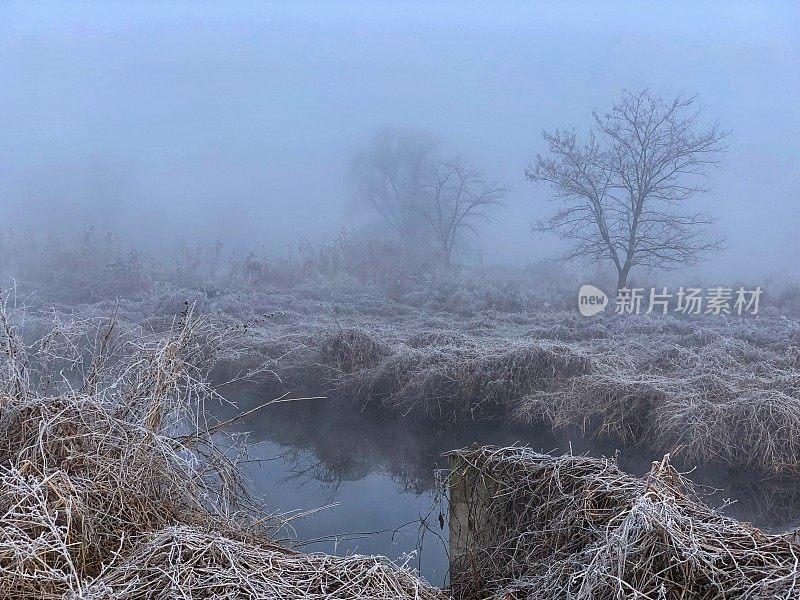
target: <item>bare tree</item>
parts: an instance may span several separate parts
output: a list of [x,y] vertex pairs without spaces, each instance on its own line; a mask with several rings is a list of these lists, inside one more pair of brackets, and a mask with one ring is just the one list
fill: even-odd
[[493,219],[489,212],[494,208],[501,206],[507,191],[504,187],[486,180],[481,172],[466,165],[460,157],[449,160],[436,162],[431,168],[425,186],[427,193],[425,202],[421,205],[421,211],[429,225],[445,266],[450,266],[456,248],[464,249],[463,235],[468,231],[475,232],[475,223]]
[[355,156],[351,163],[350,176],[356,188],[358,199],[372,208],[378,213],[404,244],[411,245],[419,242],[420,234],[424,228],[419,209],[423,194],[423,179],[431,163],[431,154],[435,146],[431,136],[412,133],[398,133],[388,129],[377,134],[369,146]]
[[620,100],[607,114],[594,113],[595,128],[581,141],[574,129],[542,134],[549,145],[549,156],[540,155],[525,171],[529,181],[550,183],[564,204],[563,208],[534,226],[535,231],[552,232],[571,244],[564,258],[589,262],[612,261],[617,271],[619,288],[625,287],[631,269],[638,266],[664,270],[695,264],[720,248],[722,240],[708,233],[712,218],[703,213],[682,211],[683,204],[695,196],[710,191],[698,182],[724,149],[719,143],[728,135],[715,124],[699,130],[699,111],[693,108],[695,98],[678,97],[667,101],[653,96],[646,90],[636,94],[624,91]]

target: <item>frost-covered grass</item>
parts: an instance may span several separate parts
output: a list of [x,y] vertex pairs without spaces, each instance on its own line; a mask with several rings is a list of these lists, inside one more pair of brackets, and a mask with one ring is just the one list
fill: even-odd
[[[295,598],[436,599],[446,597],[404,565],[396,565],[381,557],[302,554],[275,541],[272,533],[284,523],[250,498],[231,450],[238,447],[235,441],[218,439],[227,423],[214,421],[205,404],[222,399],[205,375],[218,360],[234,360],[246,330],[195,317],[186,305],[167,331],[155,334],[123,320],[71,318],[56,310],[47,327],[43,316],[8,309],[0,302],[0,597],[12,600],[110,600],[222,598],[232,599]],[[24,332],[29,323],[37,332]]]
[[26,249],[6,242],[0,249],[23,271],[16,292],[44,312],[115,317],[154,332],[164,332],[187,304],[220,325],[247,328],[247,343],[214,372],[221,378],[266,362],[273,373],[263,373],[263,382],[279,392],[296,389],[331,395],[349,406],[444,422],[489,419],[522,423],[543,422],[557,428],[577,425],[591,435],[603,435],[627,444],[643,444],[659,451],[672,451],[687,462],[721,464],[800,474],[800,375],[800,296],[791,281],[779,291],[767,290],[761,314],[754,318],[641,316],[581,318],[571,306],[578,280],[544,265],[521,269],[492,268],[443,273],[406,263],[398,248],[388,243],[353,242],[344,236],[318,249],[303,247],[284,257],[250,255],[225,259],[221,247],[187,248],[175,264],[158,266],[137,253],[115,254],[88,233],[71,245],[55,242]]
[[[4,295],[3,351],[0,378],[0,593],[8,598],[201,598],[213,587],[215,597],[282,597],[443,598],[408,569],[377,558],[299,554],[274,542],[265,530],[262,510],[250,502],[233,466],[214,445],[202,403],[217,396],[205,375],[220,383],[245,376],[277,395],[298,390],[326,395],[344,409],[445,424],[484,420],[582,431],[688,465],[723,466],[791,477],[800,477],[800,297],[792,286],[769,297],[766,308],[756,318],[639,316],[583,318],[570,308],[576,282],[539,272],[489,269],[435,276],[404,266],[392,247],[377,245],[354,251],[343,242],[328,251],[287,259],[248,257],[223,264],[214,248],[188,252],[176,266],[154,265],[138,254],[116,255],[83,237],[77,249],[54,245],[12,255],[24,267],[15,287]],[[585,554],[573,553],[545,574],[536,574],[540,559],[528,554],[505,563],[519,569],[492,591],[557,595],[572,585],[559,578],[567,572],[593,574],[584,593],[613,598],[614,574],[621,565],[636,575],[627,582],[648,594],[664,582],[651,571],[673,566],[672,557],[706,543],[715,549],[695,570],[709,591],[733,571],[717,559],[733,552],[739,565],[750,565],[737,585],[794,594],[797,586],[782,577],[793,545],[710,513],[669,482],[678,477],[670,467],[655,496],[637,480],[615,473],[608,491],[613,511],[626,519],[621,528],[598,528],[586,547],[605,562],[587,564]],[[655,539],[656,516],[684,523]],[[620,540],[634,542],[643,561],[630,554],[617,561]],[[548,501],[575,509],[575,497],[556,492]],[[577,532],[558,519],[559,535],[575,538]],[[588,496],[576,495],[580,502],[593,500],[595,478],[589,478]],[[758,537],[765,551],[748,549],[743,541]],[[583,460],[540,458],[546,466]],[[659,513],[639,508],[655,498]],[[524,526],[508,538],[515,545]],[[111,332],[97,323],[117,323]]]
[[669,456],[653,462],[650,472],[641,479],[621,471],[613,460],[570,455],[549,456],[519,446],[471,448],[452,453],[458,466],[451,474],[457,486],[463,530],[467,529],[466,519],[477,525],[468,530],[468,542],[455,559],[451,573],[451,591],[455,598],[558,600],[565,598],[588,600],[753,598],[796,598],[800,592],[797,570],[800,546],[793,535],[767,535],[751,525],[722,516],[705,505],[695,486],[670,464]]
[[284,388],[306,387],[307,391],[329,394],[359,410],[364,408],[445,422],[486,419],[527,423],[544,422],[556,427],[579,426],[589,435],[602,435],[626,444],[641,444],[661,452],[670,451],[689,464],[713,463],[800,475],[800,321],[779,315],[765,315],[752,319],[713,317],[686,319],[658,316],[584,318],[572,312],[546,310],[522,312],[481,311],[471,318],[390,301],[364,289],[342,293],[333,290],[324,296],[302,289],[259,296],[220,298],[210,310],[250,321],[252,326],[254,360],[271,360]]
[[800,475],[800,320],[769,311],[755,318],[722,317],[682,318],[648,316],[583,318],[574,312],[545,309],[522,311],[473,310],[471,316],[393,301],[376,288],[345,281],[320,281],[288,289],[233,290],[209,296],[201,292],[166,287],[138,302],[94,306],[94,310],[121,310],[127,317],[157,330],[164,327],[187,300],[221,323],[248,325],[248,343],[227,370],[267,362],[274,373],[263,380],[277,391],[300,389],[329,395],[354,408],[384,411],[442,422],[489,419],[522,423],[545,422],[556,428],[579,426],[589,435],[602,435],[626,444],[641,444],[659,452],[671,451],[688,464],[711,463]]
[[714,463],[800,475],[800,321],[771,311],[752,319],[724,317],[682,318],[648,316],[583,318],[575,312],[544,309],[522,311],[472,310],[472,316],[390,300],[379,288],[326,279],[287,289],[274,288],[218,290],[213,293],[163,283],[139,299],[60,307],[60,311],[119,316],[154,331],[164,331],[187,303],[224,326],[247,327],[247,342],[217,373],[221,378],[253,365],[267,363],[272,373],[262,377],[276,392],[299,389],[330,395],[358,410],[390,411],[412,418],[429,418],[443,423],[484,419],[547,423],[555,427],[578,426],[591,435],[605,435],[626,444],[644,444],[659,452],[671,451],[689,464]]

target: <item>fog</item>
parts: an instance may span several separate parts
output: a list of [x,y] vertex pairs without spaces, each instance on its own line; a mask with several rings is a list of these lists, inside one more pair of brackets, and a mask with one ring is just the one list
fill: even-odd
[[384,127],[430,133],[447,152],[459,153],[512,190],[496,222],[483,225],[473,245],[490,262],[521,264],[549,257],[560,249],[553,237],[530,234],[530,222],[551,212],[552,190],[526,182],[523,169],[545,148],[540,131],[590,124],[592,110],[609,108],[623,89],[649,89],[660,95],[698,94],[705,119],[732,131],[721,164],[710,176],[714,194],[697,201],[718,218],[717,229],[726,239],[726,250],[701,269],[712,277],[727,278],[799,273],[797,232],[800,221],[800,37],[800,9],[796,3],[491,3],[209,3],[4,3],[0,9],[0,225],[69,233],[90,226],[119,233],[126,242],[156,252],[170,251],[180,239],[214,241],[218,236],[230,247],[262,247],[278,251],[301,240],[331,239],[342,227],[356,229],[370,224],[371,215],[355,210],[346,177],[350,157]]
[[0,598],[382,598],[428,600],[487,598],[800,598],[800,242],[800,2],[235,1],[6,2],[0,11]]

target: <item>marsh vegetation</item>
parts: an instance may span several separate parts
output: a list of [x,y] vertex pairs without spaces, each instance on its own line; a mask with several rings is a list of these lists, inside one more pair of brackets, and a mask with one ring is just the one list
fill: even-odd
[[798,258],[800,119],[796,3],[614,3],[284,2],[6,2],[0,3],[0,556],[0,599],[19,600],[562,600],[799,600],[800,594],[800,276]]
[[[791,507],[800,470],[800,326],[796,290],[790,286],[767,297],[758,317],[580,316],[567,308],[574,294],[569,277],[555,278],[545,268],[461,270],[430,279],[413,267],[388,269],[403,251],[389,243],[339,241],[290,257],[228,257],[219,249],[194,249],[193,258],[164,266],[140,253],[123,253],[88,232],[74,243],[28,244],[24,251],[6,239],[6,265],[16,265],[16,286],[4,293],[3,431],[6,481],[4,588],[11,597],[144,597],[157,587],[201,598],[212,572],[221,596],[329,597],[339,585],[361,597],[441,594],[410,571],[413,565],[440,579],[444,566],[438,558],[433,572],[407,553],[401,564],[349,555],[359,544],[326,545],[332,555],[298,553],[289,515],[273,515],[251,495],[263,479],[256,466],[246,470],[256,487],[243,481],[235,459],[247,449],[224,435],[219,423],[269,439],[297,457],[305,452],[304,479],[334,486],[379,472],[389,474],[404,490],[428,499],[414,505],[424,528],[436,530],[436,470],[449,446],[426,441],[450,438],[450,445],[523,442],[540,451],[590,452],[642,475],[648,462],[670,453],[669,480],[658,502],[686,504],[686,519],[701,519],[721,552],[730,536],[747,536],[766,549],[741,557],[771,564],[762,585],[772,588],[794,546],[718,515],[715,510],[756,521],[771,530],[792,527]],[[553,575],[530,575],[523,565],[542,565],[532,557],[514,557],[512,574],[492,573],[491,562],[481,563],[479,580],[520,597],[576,585]],[[295,397],[325,397],[285,408],[272,427],[266,401]],[[637,480],[632,474],[623,484],[604,484],[624,505]],[[643,562],[605,565],[604,569],[644,568],[654,547],[642,540]],[[450,592],[462,598],[476,593],[452,571]],[[330,539],[364,531],[354,513],[350,532],[311,529]],[[632,575],[627,583],[648,594],[662,583]],[[727,491],[700,499],[688,479]],[[672,552],[696,544],[669,532]],[[706,570],[709,591],[726,575]],[[604,574],[581,593],[599,593]],[[372,427],[379,431],[373,448],[365,447]],[[401,548],[394,543],[375,549],[389,555]],[[733,509],[722,496],[737,498],[744,505]],[[411,441],[397,422],[420,434]],[[269,486],[295,485],[292,477]],[[387,530],[409,523],[380,523]],[[381,454],[387,440],[396,450]]]

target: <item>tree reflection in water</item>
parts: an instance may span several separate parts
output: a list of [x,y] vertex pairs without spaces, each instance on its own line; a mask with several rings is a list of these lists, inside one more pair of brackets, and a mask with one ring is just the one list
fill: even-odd
[[[380,553],[395,559],[405,553],[418,552],[414,562],[432,583],[442,583],[447,564],[444,544],[437,536],[446,537],[446,513],[444,531],[439,526],[440,507],[435,500],[436,470],[446,466],[442,453],[475,443],[500,445],[525,444],[544,452],[588,453],[597,456],[617,456],[622,468],[640,476],[655,458],[634,447],[618,449],[603,440],[582,440],[579,430],[555,434],[545,428],[513,428],[494,423],[474,423],[443,427],[427,422],[340,410],[335,400],[308,400],[269,406],[236,426],[250,433],[255,461],[248,468],[256,492],[262,495],[270,507],[280,511],[309,511],[335,503],[334,507],[292,522],[298,540],[315,540],[312,549],[337,552]],[[779,530],[796,526],[800,513],[800,489],[796,483],[761,479],[741,472],[699,468],[691,471],[689,477],[700,485],[710,505],[724,508],[725,514],[751,522],[766,529]],[[228,395],[243,411],[261,401],[255,391],[242,389]]]

